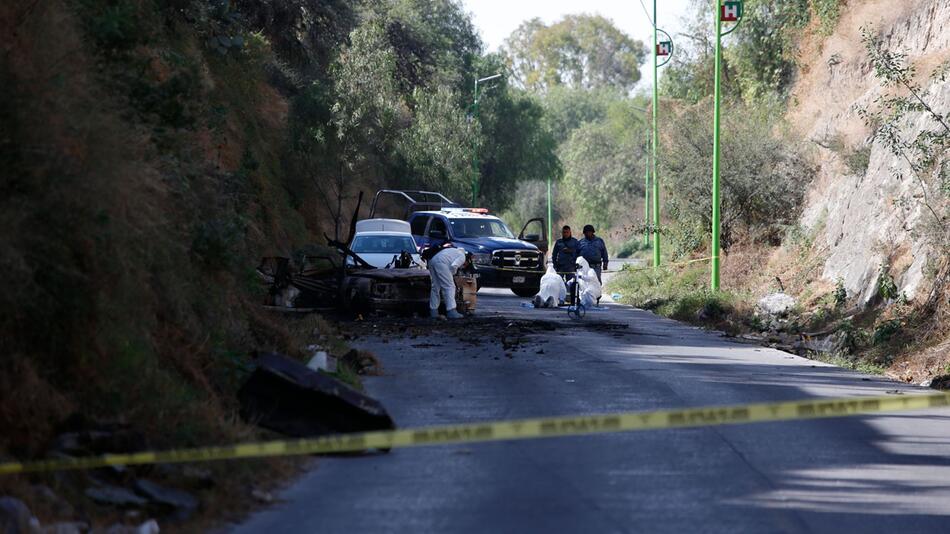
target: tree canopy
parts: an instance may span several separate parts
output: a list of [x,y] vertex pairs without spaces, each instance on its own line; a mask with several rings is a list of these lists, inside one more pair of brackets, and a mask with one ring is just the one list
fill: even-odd
[[591,90],[611,87],[629,92],[640,79],[639,67],[643,62],[647,52],[646,47],[621,31],[608,19],[598,15],[581,14],[567,16],[552,25],[546,25],[538,18],[524,22],[505,42],[503,52],[516,82],[526,89],[543,92],[557,86],[567,86],[572,88]]

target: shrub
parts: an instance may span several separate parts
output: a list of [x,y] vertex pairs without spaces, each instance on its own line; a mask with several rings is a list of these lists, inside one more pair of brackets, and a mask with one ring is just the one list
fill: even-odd
[[[741,233],[770,243],[780,239],[786,228],[797,221],[810,169],[799,143],[790,134],[776,133],[776,124],[781,124],[781,106],[765,103],[753,107],[730,102],[731,112],[723,117],[722,131],[729,133],[722,138],[721,195],[721,225],[722,245],[726,250]],[[663,163],[668,195],[667,206],[678,227],[710,229],[712,208],[710,180],[713,147],[711,129],[695,127],[708,122],[708,104],[704,102],[686,109],[672,120],[665,143]]]

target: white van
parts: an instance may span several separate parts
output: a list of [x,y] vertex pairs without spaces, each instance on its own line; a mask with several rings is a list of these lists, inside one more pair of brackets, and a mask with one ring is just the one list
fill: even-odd
[[367,262],[377,268],[384,268],[388,265],[404,251],[409,253],[417,264],[421,264],[418,247],[411,233],[410,223],[401,220],[376,218],[357,221],[354,238],[350,246],[351,250],[357,254]]

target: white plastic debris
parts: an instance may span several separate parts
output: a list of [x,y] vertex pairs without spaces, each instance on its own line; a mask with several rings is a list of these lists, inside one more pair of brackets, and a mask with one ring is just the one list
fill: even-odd
[[307,367],[314,371],[321,370],[328,370],[328,353],[324,351],[317,351],[314,355],[309,361]]

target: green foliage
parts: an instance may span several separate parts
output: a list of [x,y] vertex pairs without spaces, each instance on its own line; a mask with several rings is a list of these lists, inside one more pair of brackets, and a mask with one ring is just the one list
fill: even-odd
[[842,278],[838,278],[836,281],[835,288],[833,294],[834,300],[834,304],[836,309],[842,308],[847,302],[848,295]]
[[626,92],[631,90],[640,79],[639,67],[646,56],[647,51],[643,43],[634,40],[618,29],[610,20],[598,15],[569,15],[554,24],[546,25],[538,18],[524,22],[505,42],[504,53],[515,80],[524,87],[536,91],[544,91],[559,86],[566,86],[577,89],[615,88]]
[[886,301],[889,301],[898,297],[898,289],[896,283],[890,273],[890,265],[884,262],[880,267],[876,284],[878,296]]
[[[543,126],[544,112],[537,98],[520,90],[510,88],[504,83],[493,93],[489,93],[480,104],[479,120],[482,133],[479,154],[479,171],[481,178],[480,201],[498,211],[506,209],[514,202],[520,184],[529,181],[545,181],[550,178],[557,181],[562,175],[561,161],[557,157],[557,144],[552,133]],[[496,66],[498,58],[490,55],[489,63]],[[483,68],[482,72],[493,72]]]
[[830,35],[834,30],[837,25],[838,20],[840,16],[840,8],[843,0],[811,0],[812,7],[819,21],[820,30],[822,35]]
[[[782,124],[781,107],[777,105],[752,107],[733,102],[723,120],[722,153],[721,183],[722,191],[722,244],[727,249],[740,233],[771,242],[778,241],[786,228],[796,222],[802,203],[805,183],[810,171],[801,148],[791,136],[776,130],[776,125]],[[712,132],[705,128],[697,128],[696,124],[709,124],[709,105],[690,106],[673,119],[667,130],[670,143],[664,145],[661,174],[667,177],[667,206],[676,223],[691,228],[711,228],[711,198],[710,171],[712,164]]]
[[707,287],[708,277],[708,270],[699,264],[678,269],[631,269],[623,271],[612,279],[606,291],[620,293],[624,303],[651,310],[661,315],[688,322],[705,324],[713,326],[725,326],[729,316],[735,313],[736,296],[725,292],[710,292]]
[[891,319],[882,322],[875,327],[873,333],[871,342],[875,345],[883,344],[888,342],[900,332],[903,326],[902,320],[898,319]]
[[141,42],[145,28],[142,18],[142,14],[136,2],[129,0],[83,0],[80,4],[88,33],[102,49],[113,51],[125,51],[130,49]]
[[752,0],[746,2],[741,29],[735,33],[736,44],[728,48],[727,54],[730,64],[735,66],[737,83],[743,96],[750,101],[776,93],[784,95],[792,83],[795,70],[795,52],[801,29],[807,24],[809,17],[809,0]]
[[614,255],[618,258],[628,258],[641,251],[647,251],[652,250],[651,245],[647,244],[642,236],[635,236],[622,243],[614,252]]
[[565,166],[564,186],[570,197],[574,201],[575,217],[600,227],[608,227],[615,218],[618,212],[626,208],[620,199],[643,195],[641,181],[631,179],[638,159],[642,157],[643,145],[632,144],[629,136],[618,135],[609,125],[602,123],[589,123],[578,128],[561,150],[561,156]]
[[852,173],[857,176],[864,176],[867,172],[870,160],[871,149],[870,145],[863,145],[849,152],[846,157],[845,160],[847,166]]
[[455,198],[463,198],[468,192],[472,174],[471,166],[472,150],[478,141],[479,125],[468,121],[464,112],[455,105],[458,97],[443,86],[433,94],[427,94],[417,90],[414,96],[415,111],[412,127],[404,130],[396,141],[397,150],[404,156],[414,181],[428,189],[439,190]]

